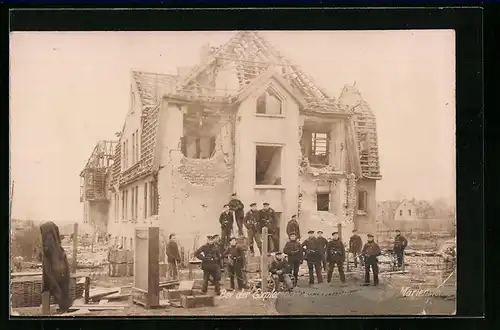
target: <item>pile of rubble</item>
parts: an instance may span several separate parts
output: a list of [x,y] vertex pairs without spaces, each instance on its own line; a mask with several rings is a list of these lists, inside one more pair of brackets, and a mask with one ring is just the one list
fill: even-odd
[[[77,246],[77,262],[78,268],[96,268],[104,266],[108,264],[108,250],[109,250],[107,246],[93,246],[93,250],[91,246]],[[73,247],[62,245],[65,251],[69,262],[71,262],[73,255]]]

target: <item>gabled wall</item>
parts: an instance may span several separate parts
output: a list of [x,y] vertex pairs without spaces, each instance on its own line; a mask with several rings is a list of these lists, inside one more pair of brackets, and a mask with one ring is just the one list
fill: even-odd
[[[280,226],[281,230],[281,241],[279,245],[283,246],[287,239],[285,232],[286,224],[290,219],[292,215],[297,213],[298,197],[298,160],[300,151],[298,141],[299,134],[298,130],[299,124],[299,106],[297,102],[273,77],[258,87],[240,104],[237,114],[236,123],[235,182],[234,187],[240,198],[245,205],[245,210],[249,210],[249,204],[253,202],[258,203],[258,207],[262,209],[262,203],[267,201],[274,210],[282,213]],[[273,186],[259,187],[255,185],[256,159],[256,145],[282,146],[281,161],[281,186]],[[270,85],[274,89],[283,102],[283,116],[256,115],[257,99]]]
[[[138,145],[139,147],[139,160],[141,156],[140,150],[141,150],[142,123],[141,119],[142,113],[142,105],[137,88],[135,83],[131,83],[131,90],[129,110],[126,118],[125,123],[120,141],[121,149],[121,162],[122,172],[126,170],[133,165],[132,150],[132,145],[133,141],[132,138],[132,134],[138,131],[139,141]],[[127,152],[128,158],[128,165],[126,169],[124,166],[124,158],[125,152]],[[123,142],[128,140],[128,150],[123,150]],[[136,158],[136,163],[138,160]]]

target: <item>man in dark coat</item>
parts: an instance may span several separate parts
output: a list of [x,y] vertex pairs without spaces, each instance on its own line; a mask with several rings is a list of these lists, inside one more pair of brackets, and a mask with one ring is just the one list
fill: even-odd
[[168,266],[169,274],[170,279],[174,279],[178,280],[178,266],[181,260],[180,254],[178,246],[176,239],[176,235],[172,232],[169,237],[169,241],[166,247],[167,262]]
[[268,242],[269,240],[268,252],[274,252],[279,250],[278,228],[277,217],[275,211],[269,206],[268,202],[263,203],[263,208],[260,212],[260,222],[261,228],[266,227],[268,228]]
[[224,251],[223,257],[227,258],[228,262],[228,270],[230,278],[230,282],[231,290],[235,290],[235,276],[236,276],[238,287],[240,290],[244,288],[244,284],[242,270],[245,262],[244,257],[244,251],[241,247],[237,245],[237,241],[235,237],[230,238],[230,246]]
[[250,204],[251,209],[246,213],[244,220],[244,224],[247,230],[248,236],[248,243],[250,252],[253,257],[254,253],[254,240],[259,250],[260,254],[262,254],[262,248],[261,250],[262,242],[261,238],[260,215],[257,209],[257,204],[255,203]]
[[58,227],[54,223],[49,221],[40,226],[43,250],[42,257],[42,262],[43,272],[42,276],[43,282],[42,292],[49,291],[52,296],[54,296],[56,302],[59,306],[59,310],[62,312],[66,312],[71,306],[73,302],[70,293],[70,272],[67,257],[64,250],[61,245],[61,241]]
[[314,230],[308,231],[309,236],[302,244],[303,250],[304,248],[305,258],[307,262],[309,273],[309,283],[310,285],[314,284],[314,270],[316,273],[318,283],[322,283],[323,281],[321,269],[321,255],[319,245],[317,239],[314,235]]
[[374,285],[379,285],[378,270],[379,272],[378,265],[378,261],[377,257],[382,254],[379,246],[375,241],[374,243],[374,238],[372,234],[367,234],[367,243],[363,246],[362,253],[364,257],[365,273],[365,279],[364,284],[365,286],[370,284],[370,266],[373,272]]
[[400,230],[396,230],[396,236],[394,240],[394,245],[393,249],[397,259],[397,265],[400,269],[403,265],[404,253],[404,251],[407,246],[408,242],[406,238],[402,236]]
[[345,261],[345,248],[343,242],[339,238],[338,232],[334,232],[332,235],[332,240],[328,242],[326,248],[327,252],[327,256],[326,258],[328,262],[327,281],[329,284],[331,281],[334,267],[337,266],[339,272],[339,276],[342,283],[345,283],[346,280],[343,268],[343,264]]
[[202,261],[203,281],[202,292],[205,293],[208,291],[208,284],[209,278],[211,275],[214,279],[215,291],[216,295],[220,295],[221,266],[221,256],[220,252],[214,243],[213,236],[207,236],[208,242],[204,245],[199,248],[194,254],[194,256]]
[[363,267],[363,259],[361,254],[360,253],[363,246],[361,237],[358,235],[356,229],[352,230],[352,235],[349,241],[349,252],[353,254],[354,264],[356,268],[358,264],[358,257],[359,259],[361,267]]
[[269,269],[272,275],[275,284],[277,285],[282,282],[285,283],[287,290],[290,290],[294,287],[290,279],[289,272],[290,274],[290,267],[287,261],[283,260],[283,255],[279,250],[275,255],[276,259],[271,262]]
[[293,233],[289,236],[290,240],[285,244],[283,251],[288,257],[288,262],[292,269],[292,273],[294,278],[293,285],[294,287],[297,286],[298,278],[298,272],[301,265],[303,261],[303,249],[301,244],[297,240],[296,235],[297,234]]
[[317,239],[321,256],[321,261],[323,269],[324,270],[326,271],[326,246],[328,242],[328,240],[324,237],[323,236],[323,231],[319,230],[318,232],[317,230]]
[[292,217],[290,221],[288,223],[286,228],[286,232],[289,237],[290,237],[291,234],[295,234],[298,241],[299,239],[300,241],[300,229],[299,224],[297,220],[297,216],[296,215],[292,215]]
[[229,206],[227,203],[224,207],[223,211],[220,215],[219,220],[221,227],[221,240],[222,238],[221,246],[222,250],[224,250],[228,247],[229,243],[229,239],[230,239],[233,228],[233,215],[230,211]]
[[230,201],[228,204],[231,211],[234,212],[234,217],[235,215],[236,222],[238,229],[238,234],[240,237],[243,236],[243,222],[245,213],[244,212],[244,204],[237,198],[237,194],[233,193]]

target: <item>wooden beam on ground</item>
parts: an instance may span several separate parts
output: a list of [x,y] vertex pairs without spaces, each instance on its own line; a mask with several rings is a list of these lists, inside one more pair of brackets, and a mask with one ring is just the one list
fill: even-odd
[[268,229],[269,228],[266,227],[262,228],[262,240],[261,261],[261,288],[262,292],[266,292],[267,291],[268,269]]
[[129,306],[127,304],[117,305],[99,305],[85,304],[83,305],[74,305],[69,309],[72,310],[78,309],[97,310],[120,310],[125,308]]
[[75,223],[73,226],[73,250],[72,273],[76,273],[77,265],[77,257],[78,237],[78,223]]
[[49,291],[45,291],[41,293],[42,307],[42,315],[45,316],[49,316],[50,314],[50,293]]

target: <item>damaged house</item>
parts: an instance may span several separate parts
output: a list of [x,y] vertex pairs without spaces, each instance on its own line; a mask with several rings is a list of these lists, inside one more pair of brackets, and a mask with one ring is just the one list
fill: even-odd
[[376,182],[380,178],[375,117],[355,86],[346,86],[338,100],[328,95],[313,83],[312,79],[286,59],[257,32],[245,31],[238,33],[224,45],[218,48],[207,46],[201,47],[200,64],[174,75],[132,72],[131,97],[130,107],[119,142],[116,146],[109,189],[110,195],[108,231],[126,247],[132,247],[135,227],[160,226],[165,238],[172,232],[176,233],[182,245],[191,248],[195,237],[200,237],[203,243],[205,235],[221,232],[218,218],[224,204],[228,202],[233,192],[237,192],[247,211],[251,202],[269,202],[279,217],[280,245],[287,240],[285,227],[291,216],[296,213],[303,229],[321,229],[328,233],[340,222],[350,229],[355,226],[361,231],[374,230],[376,213]]

